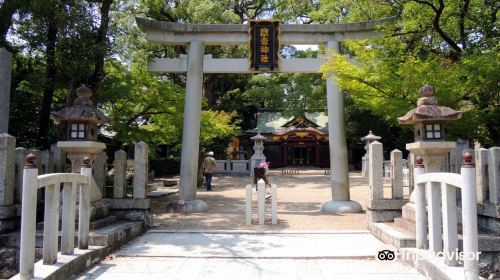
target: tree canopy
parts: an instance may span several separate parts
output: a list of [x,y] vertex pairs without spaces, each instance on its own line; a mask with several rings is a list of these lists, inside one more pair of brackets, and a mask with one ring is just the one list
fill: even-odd
[[[353,22],[388,17],[394,19],[381,29],[382,36],[372,40],[343,42],[342,54],[330,53],[330,58],[322,69],[323,77],[319,74],[260,74],[256,75],[204,74],[202,129],[201,134],[202,146],[224,140],[254,126],[257,109],[275,107],[292,114],[299,114],[305,110],[326,110],[325,75],[334,74],[346,97],[346,117],[349,146],[361,146],[357,139],[367,133],[371,125],[379,129],[390,147],[398,147],[411,139],[410,128],[403,128],[396,124],[396,118],[415,106],[418,88],[427,83],[435,86],[440,104],[465,111],[464,118],[450,127],[450,135],[478,141],[487,146],[499,144],[499,90],[498,11],[500,6],[495,0],[403,0],[399,1],[377,0],[248,0],[78,0],[74,1],[54,0],[0,0],[0,45],[14,53],[10,133],[17,137],[19,145],[43,147],[55,141],[57,130],[49,118],[50,112],[73,102],[76,88],[83,82],[94,91],[93,101],[114,119],[106,129],[117,134],[110,142],[116,146],[127,145],[142,140],[158,145],[180,146],[185,80],[185,74],[177,73],[159,75],[146,72],[147,62],[154,57],[176,57],[186,53],[186,47],[149,44],[135,23],[135,16],[180,23],[246,23],[250,19],[276,18],[288,23],[308,24]],[[248,46],[206,46],[206,52],[216,57],[247,57]],[[298,50],[293,46],[283,46],[282,55],[288,57],[316,57],[324,50]]]

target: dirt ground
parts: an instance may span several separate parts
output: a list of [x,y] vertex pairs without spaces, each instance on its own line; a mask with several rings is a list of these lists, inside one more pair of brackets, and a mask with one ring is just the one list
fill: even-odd
[[[367,230],[367,220],[365,212],[369,191],[367,178],[362,178],[359,173],[350,173],[350,191],[351,199],[360,203],[363,208],[363,213],[342,214],[336,215],[323,213],[318,210],[323,202],[331,199],[330,175],[324,175],[324,169],[301,170],[299,175],[281,174],[281,170],[271,170],[269,177],[270,182],[278,186],[278,225],[271,225],[270,214],[266,214],[266,225],[257,225],[256,204],[256,197],[254,193],[254,212],[252,225],[245,225],[245,185],[252,183],[252,177],[220,176],[214,176],[213,183],[213,191],[209,192],[200,188],[197,193],[197,197],[207,203],[209,208],[208,212],[200,213],[174,213],[167,209],[167,204],[178,199],[178,195],[171,195],[152,205],[154,214],[153,223],[155,229],[186,230],[323,230]],[[270,210],[270,200],[265,208]]]

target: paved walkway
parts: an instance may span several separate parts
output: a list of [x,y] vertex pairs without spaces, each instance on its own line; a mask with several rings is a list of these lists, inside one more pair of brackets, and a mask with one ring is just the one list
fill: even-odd
[[[168,212],[167,204],[178,199],[174,194],[153,205],[154,217],[154,229],[134,240],[94,267],[75,279],[216,279],[371,279],[375,280],[400,279],[411,280],[424,278],[411,269],[396,261],[380,261],[375,258],[379,250],[395,250],[377,239],[368,231],[365,213],[337,215],[326,214],[319,211],[321,203],[331,199],[330,176],[325,176],[322,169],[310,170],[301,170],[300,175],[281,175],[279,171],[272,171],[270,181],[278,185],[278,225],[270,225],[270,221],[266,221],[266,225],[257,225],[256,216],[252,225],[245,225],[244,212],[245,185],[252,182],[251,177],[237,177],[219,176],[214,178],[214,192],[199,191],[197,196],[208,203],[209,212],[184,214]],[[368,196],[367,180],[354,173],[350,175],[351,199],[358,201],[365,210]]]
[[402,279],[408,280],[425,279],[413,270],[396,261],[380,261],[375,258],[378,251],[391,248],[374,237],[368,231],[323,231],[316,233],[302,233],[290,231],[283,233],[218,232],[207,233],[197,232],[173,232],[151,231],[133,241],[106,260],[76,278],[80,280],[95,279],[202,279],[313,279],[371,279],[375,280]]
[[[253,225],[245,225],[245,186],[252,183],[253,179],[249,177],[241,177],[219,176],[214,177],[213,192],[208,192],[199,188],[197,198],[204,200],[209,206],[208,212],[186,214],[169,212],[167,208],[168,201],[153,204],[154,217],[153,221],[155,228],[176,230],[221,229],[227,230],[240,229],[256,230],[257,229],[274,230],[278,231],[287,230],[367,230],[367,221],[365,213],[356,213],[336,215],[323,213],[319,211],[322,203],[331,199],[330,175],[324,175],[324,169],[311,169],[307,170],[300,170],[300,175],[281,175],[280,170],[271,170],[270,182],[278,186],[278,225],[272,226],[266,225],[258,226],[256,220]],[[365,210],[369,194],[368,179],[361,177],[359,173],[350,173],[350,187],[351,199],[360,203]],[[178,196],[173,195],[168,197],[171,201],[178,200]]]

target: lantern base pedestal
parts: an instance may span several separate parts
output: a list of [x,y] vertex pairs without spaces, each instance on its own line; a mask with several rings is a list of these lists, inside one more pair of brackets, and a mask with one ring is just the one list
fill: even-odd
[[[96,154],[104,150],[106,146],[104,143],[92,141],[57,141],[57,147],[62,149],[63,151],[67,153],[67,157],[71,162],[72,169],[72,173],[80,173],[80,169],[83,162],[83,157],[89,157],[92,161],[96,158]],[[103,196],[103,192],[96,182],[93,177],[91,184],[91,202],[101,200]]]

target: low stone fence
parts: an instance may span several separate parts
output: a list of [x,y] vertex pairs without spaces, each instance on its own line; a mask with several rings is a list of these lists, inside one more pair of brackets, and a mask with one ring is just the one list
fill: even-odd
[[215,173],[218,174],[235,175],[248,176],[250,173],[250,160],[216,160],[216,162],[217,168]]
[[478,212],[478,222],[480,230],[500,235],[500,147],[493,147],[489,149],[481,148],[475,149],[476,177]]
[[[407,173],[407,181],[410,182],[409,176],[409,172],[404,172],[404,168],[407,164],[402,157],[402,152],[396,149],[390,153],[390,161],[386,161],[386,170],[384,173],[383,149],[383,145],[376,141],[370,144],[369,151],[369,164],[368,168],[370,193],[367,208],[367,215],[369,227],[371,223],[382,222],[393,222],[394,218],[401,217],[401,212],[402,206],[408,202],[408,199],[403,198],[404,190],[404,174]],[[384,175],[390,181],[390,196],[384,193]]]
[[[66,158],[66,153],[53,144],[49,150],[28,149],[21,147],[16,147],[16,138],[8,134],[0,134],[0,234],[17,230],[19,225],[20,210],[23,186],[23,170],[26,163],[26,156],[31,153],[35,155],[38,175],[49,174],[55,172],[61,173],[70,172],[71,168]],[[141,211],[149,208],[149,201],[136,202],[125,201],[121,202],[116,200],[132,199],[147,200],[148,168],[148,145],[142,141],[135,145],[133,164],[134,168],[133,187],[133,194],[131,198],[127,198],[127,182],[126,178],[127,168],[127,155],[125,151],[119,150],[114,153],[113,170],[113,197],[105,201],[117,209],[124,210],[129,210],[133,207],[139,207]],[[105,152],[100,152],[96,156],[92,166],[93,179],[92,186],[91,202],[101,204],[104,196],[107,183],[107,157]],[[43,199],[40,189],[37,202]]]

